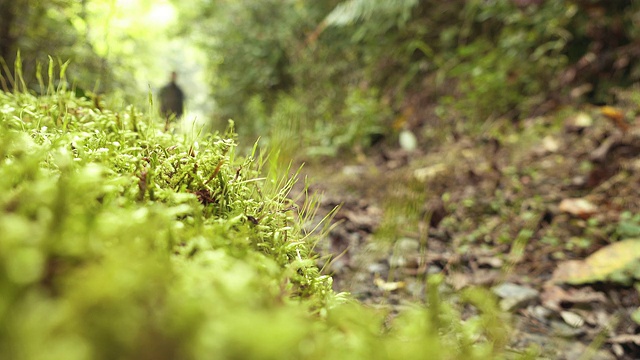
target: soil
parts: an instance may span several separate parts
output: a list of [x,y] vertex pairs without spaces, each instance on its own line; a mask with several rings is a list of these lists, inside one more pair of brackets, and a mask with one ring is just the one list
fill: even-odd
[[325,271],[333,275],[335,290],[348,292],[365,304],[392,306],[395,310],[425,300],[425,279],[429,274],[444,273],[449,292],[473,286],[491,288],[503,308],[512,314],[513,337],[511,345],[515,350],[535,346],[544,359],[640,359],[640,326],[631,319],[640,302],[632,281],[623,284],[605,279],[570,286],[558,269],[571,260],[582,260],[602,248],[635,234],[640,225],[640,198],[640,122],[635,114],[637,107],[622,102],[607,110],[590,106],[562,109],[552,114],[520,121],[497,120],[475,130],[459,131],[461,124],[444,124],[425,108],[422,120],[409,122],[409,129],[418,139],[417,149],[402,149],[394,133],[369,150],[330,160],[307,159],[302,175],[308,177],[309,191],[322,194],[316,218],[308,224],[309,230],[339,206],[330,221],[331,227],[317,246]]

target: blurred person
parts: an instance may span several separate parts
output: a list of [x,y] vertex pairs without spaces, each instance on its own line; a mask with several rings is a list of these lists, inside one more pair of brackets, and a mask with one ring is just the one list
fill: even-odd
[[160,113],[166,120],[167,128],[171,121],[174,121],[180,118],[184,112],[184,94],[181,88],[176,84],[177,74],[174,70],[171,74],[170,82],[160,89],[159,97],[160,101]]

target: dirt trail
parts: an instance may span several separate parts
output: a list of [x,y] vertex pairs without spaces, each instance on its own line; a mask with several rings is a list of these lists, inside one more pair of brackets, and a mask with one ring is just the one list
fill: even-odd
[[[640,328],[630,317],[640,304],[636,289],[605,282],[572,287],[550,281],[559,264],[571,259],[582,259],[599,249],[624,237],[619,228],[623,220],[640,227],[627,217],[640,213],[638,189],[640,182],[640,128],[636,120],[625,120],[632,125],[625,130],[593,108],[583,111],[571,110],[548,117],[529,120],[516,127],[499,123],[479,136],[457,136],[429,146],[421,136],[419,150],[407,152],[387,144],[351,161],[307,164],[304,171],[311,180],[311,191],[324,193],[318,217],[322,217],[337,205],[343,205],[333,220],[336,225],[318,248],[322,255],[334,257],[328,271],[334,274],[336,290],[349,292],[365,303],[401,307],[409,303],[424,300],[424,279],[429,274],[444,273],[451,292],[470,286],[490,287],[500,299],[502,307],[513,314],[513,346],[519,348],[538,343],[547,358],[640,359]],[[586,216],[566,210],[565,199],[584,199],[598,209]]]

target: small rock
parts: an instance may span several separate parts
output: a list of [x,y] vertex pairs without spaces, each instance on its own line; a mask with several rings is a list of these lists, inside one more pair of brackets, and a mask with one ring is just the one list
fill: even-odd
[[578,187],[582,187],[586,185],[587,183],[587,178],[584,176],[574,176],[571,180],[571,184],[574,186]]
[[580,359],[603,360],[616,360],[615,356],[609,352],[603,349],[599,350],[590,349],[589,346],[579,342],[571,342],[571,344],[565,349],[564,353],[566,359]]
[[477,258],[477,262],[479,265],[483,265],[488,266],[492,268],[497,269],[501,268],[504,264],[503,260],[495,256],[485,256],[483,257],[479,257]]
[[542,143],[543,148],[549,153],[554,153],[558,151],[560,147],[558,140],[551,136],[547,136],[543,138]]
[[563,322],[557,321],[551,321],[551,328],[554,335],[566,338],[573,338],[584,334],[585,330],[582,328],[577,328],[570,326]]
[[539,292],[532,288],[511,283],[504,283],[494,287],[492,291],[502,299],[500,305],[503,310],[512,310],[526,306],[526,304],[535,299],[539,296]]
[[347,165],[342,168],[342,173],[347,176],[352,177],[359,177],[365,174],[366,170],[364,166],[360,165]]
[[573,117],[568,119],[566,123],[565,128],[568,132],[580,132],[589,127],[593,125],[593,119],[588,113],[580,112]]
[[405,254],[418,252],[420,248],[420,244],[419,240],[405,237],[397,240],[395,245],[396,249],[399,253]]
[[400,268],[405,266],[408,262],[406,258],[404,256],[400,255],[393,255],[389,257],[389,266],[392,268]]
[[414,151],[417,147],[417,140],[416,136],[409,130],[405,129],[400,132],[399,139],[399,143],[401,148],[406,151]]
[[546,322],[552,314],[553,312],[549,309],[543,306],[538,305],[536,306],[531,307],[530,312],[533,317],[538,320],[544,322]]
[[369,265],[368,264],[367,271],[368,269],[369,273],[373,273],[378,274],[385,273],[389,268],[386,264],[382,263],[374,263]]

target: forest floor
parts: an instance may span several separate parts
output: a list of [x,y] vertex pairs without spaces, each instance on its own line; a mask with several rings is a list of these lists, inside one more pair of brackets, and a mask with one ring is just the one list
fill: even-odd
[[[390,140],[363,153],[327,161],[307,160],[302,173],[310,187],[309,191],[322,194],[316,222],[338,206],[330,231],[316,247],[326,263],[325,272],[333,274],[335,290],[349,292],[363,303],[399,309],[425,300],[425,279],[428,274],[443,273],[446,279],[445,291],[454,299],[457,290],[473,286],[486,287],[495,293],[501,307],[512,314],[513,348],[538,347],[546,359],[640,359],[640,327],[638,322],[639,293],[632,285],[639,272],[621,280],[608,273],[587,276],[589,265],[582,260],[624,238],[640,238],[640,121],[635,115],[637,103],[621,101],[616,107],[605,110],[591,106],[564,108],[551,115],[529,119],[516,124],[506,121],[486,125],[477,135],[443,134],[442,123],[431,122],[428,108],[423,111],[424,119],[412,129],[418,140],[418,149],[407,152]],[[603,256],[613,264],[618,264],[621,250]],[[632,262],[638,264],[639,251]]]

